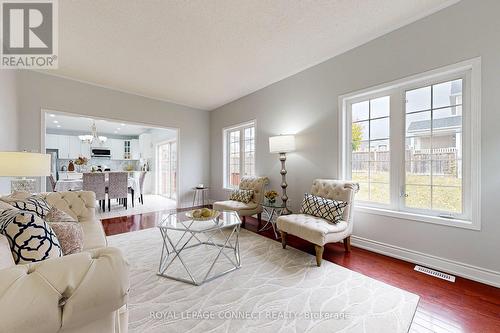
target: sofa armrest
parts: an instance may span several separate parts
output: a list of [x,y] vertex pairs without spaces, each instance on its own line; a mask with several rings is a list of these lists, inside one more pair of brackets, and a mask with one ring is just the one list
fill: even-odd
[[103,317],[121,308],[127,302],[129,289],[129,271],[128,264],[119,249],[113,248],[101,248],[89,251],[27,265],[22,265],[0,270],[0,310],[3,318],[0,322],[0,332],[58,332],[61,328],[66,329],[82,326],[92,321]]

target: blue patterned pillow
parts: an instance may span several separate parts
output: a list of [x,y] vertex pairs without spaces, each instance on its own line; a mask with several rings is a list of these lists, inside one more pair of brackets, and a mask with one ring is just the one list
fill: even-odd
[[6,236],[9,242],[14,260],[16,264],[23,264],[40,261],[51,258],[63,256],[60,244],[55,234],[50,226],[41,218],[34,213],[20,210],[6,210],[0,213],[0,233]]
[[341,221],[343,217],[343,212],[348,203],[346,202],[328,199],[306,193],[303,200],[301,209],[301,213],[310,215],[322,218],[326,220],[335,224]]

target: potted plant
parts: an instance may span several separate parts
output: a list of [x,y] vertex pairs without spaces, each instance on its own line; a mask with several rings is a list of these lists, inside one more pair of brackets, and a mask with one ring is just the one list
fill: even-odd
[[278,197],[278,193],[274,190],[268,190],[270,191],[266,191],[264,195],[267,200],[268,203],[272,205],[276,203],[276,198]]

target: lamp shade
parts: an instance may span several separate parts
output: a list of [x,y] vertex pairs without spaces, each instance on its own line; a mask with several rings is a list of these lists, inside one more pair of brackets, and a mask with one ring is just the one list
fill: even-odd
[[0,152],[0,176],[13,177],[31,177],[46,176],[50,175],[51,167],[51,154],[46,154],[23,152]]
[[270,153],[282,153],[291,152],[295,150],[295,136],[293,135],[281,135],[277,136],[269,137],[269,145]]

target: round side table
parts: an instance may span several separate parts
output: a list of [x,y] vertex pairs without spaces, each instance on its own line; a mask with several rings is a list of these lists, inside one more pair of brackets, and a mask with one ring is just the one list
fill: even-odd
[[259,230],[257,231],[260,232],[272,228],[275,235],[275,239],[279,239],[278,233],[277,232],[276,221],[278,217],[282,215],[286,207],[282,204],[274,203],[275,204],[266,203],[262,203],[261,205],[263,209],[263,214],[267,221],[265,225]]
[[196,203],[197,207],[200,203],[200,199],[201,201],[201,206],[205,206],[206,205],[205,203],[207,199],[208,201],[208,194],[206,197],[205,193],[209,190],[209,187],[196,187],[192,188],[194,192],[193,199],[193,206],[194,208]]

